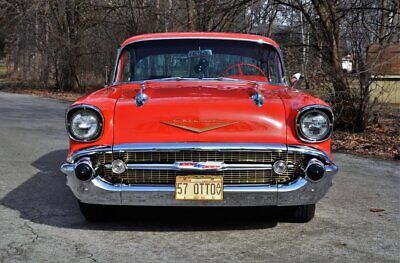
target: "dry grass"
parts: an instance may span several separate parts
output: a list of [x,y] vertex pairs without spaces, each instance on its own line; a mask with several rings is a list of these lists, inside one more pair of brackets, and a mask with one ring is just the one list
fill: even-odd
[[371,86],[371,91],[372,89],[371,96],[373,98],[377,98],[379,102],[386,103],[395,103],[400,104],[400,81],[396,79],[391,80],[389,79],[387,80],[374,82]]
[[72,102],[86,94],[80,93],[65,92],[58,90],[51,90],[43,88],[20,87],[17,88],[13,87],[5,87],[0,85],[0,91],[13,93],[22,94],[27,94],[41,97],[57,99]]
[[3,79],[7,77],[7,70],[4,64],[4,62],[3,64],[0,60],[0,79]]

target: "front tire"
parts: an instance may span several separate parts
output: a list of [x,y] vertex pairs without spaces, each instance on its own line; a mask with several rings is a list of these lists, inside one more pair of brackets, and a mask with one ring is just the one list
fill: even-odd
[[296,223],[306,223],[310,221],[314,218],[315,214],[316,205],[314,204],[309,204],[311,205],[306,205],[296,206],[291,208],[291,219]]
[[95,222],[99,222],[104,221],[108,219],[113,215],[114,209],[112,206],[99,205],[91,204],[84,203],[78,200],[79,207],[82,214],[84,216],[87,221]]

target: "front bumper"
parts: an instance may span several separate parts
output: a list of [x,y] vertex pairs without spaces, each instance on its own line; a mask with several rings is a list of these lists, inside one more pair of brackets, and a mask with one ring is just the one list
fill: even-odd
[[[82,181],[77,178],[74,171],[75,167],[74,161],[77,160],[77,156],[82,156],[82,153],[76,153],[70,160],[71,162],[64,163],[61,167],[61,171],[67,176],[67,184],[71,189],[74,194],[81,202],[93,204],[116,205],[149,206],[226,206],[230,207],[241,206],[287,206],[313,204],[317,202],[325,195],[332,183],[333,175],[337,173],[338,167],[331,162],[325,166],[326,171],[324,177],[317,182],[301,177],[289,184],[281,185],[228,185],[224,186],[224,200],[211,202],[207,201],[187,201],[175,200],[175,186],[167,185],[113,185],[103,181],[100,177],[96,177],[88,181]],[[328,158],[324,153],[308,147],[293,146],[292,148],[301,151],[313,151],[320,156]],[[85,155],[91,151],[85,150]]]

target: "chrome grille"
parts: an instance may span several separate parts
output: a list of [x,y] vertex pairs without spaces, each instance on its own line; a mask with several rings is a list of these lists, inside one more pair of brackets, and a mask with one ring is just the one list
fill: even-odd
[[[166,151],[162,152],[127,152],[101,153],[97,154],[97,158],[98,174],[106,181],[115,184],[167,184],[171,185],[175,184],[175,177],[181,175],[222,175],[224,178],[224,184],[282,184],[287,183],[297,178],[297,169],[304,163],[304,155],[297,153],[291,153],[279,151],[262,151],[254,152],[232,151]],[[242,164],[254,163],[261,164],[270,164],[279,159],[285,160],[293,166],[281,175],[276,174],[271,170],[229,170],[200,172],[192,171],[166,170],[129,170],[119,175],[112,172],[111,168],[105,168],[103,164],[108,164],[117,158],[122,159],[127,163],[157,163],[172,164],[177,161],[189,161],[198,162],[215,161],[227,163]]]

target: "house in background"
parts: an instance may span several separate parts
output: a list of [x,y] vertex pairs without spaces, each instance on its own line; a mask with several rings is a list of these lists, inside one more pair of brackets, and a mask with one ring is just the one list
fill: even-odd
[[368,68],[370,69],[371,75],[375,76],[379,76],[381,78],[394,78],[400,80],[400,43],[393,43],[385,46],[381,46],[378,42],[373,44],[368,47],[368,58],[367,56]]
[[379,101],[391,103],[400,104],[400,43],[398,42],[396,43],[392,43],[386,46],[382,46],[378,43],[373,44],[369,46],[368,50],[368,54],[367,61],[371,76],[377,78],[377,82],[373,83],[372,92],[373,97],[377,97]]
[[348,72],[346,73],[351,73],[353,70],[353,60],[351,55],[346,55],[346,56],[342,58],[342,67],[343,71]]

